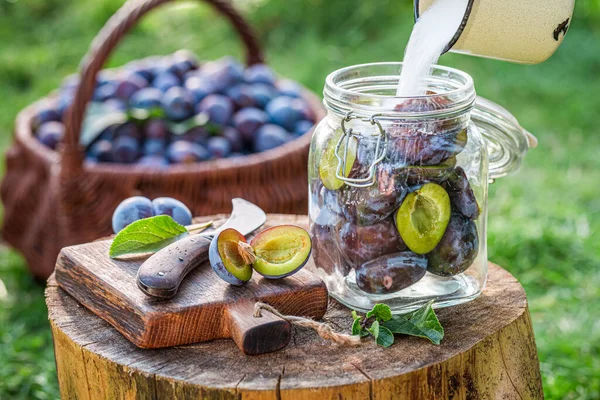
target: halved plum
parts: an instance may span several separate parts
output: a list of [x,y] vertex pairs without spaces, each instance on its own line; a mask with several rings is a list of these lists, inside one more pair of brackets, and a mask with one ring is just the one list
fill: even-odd
[[253,263],[254,270],[265,277],[271,279],[277,279],[292,275],[301,269],[307,262],[311,254],[312,244],[310,236],[307,231],[299,227],[292,225],[280,225],[265,230],[256,235],[251,241],[250,245],[254,253],[255,259]]
[[217,275],[225,281],[233,285],[242,285],[250,280],[253,272],[252,266],[248,259],[246,259],[240,250],[240,243],[246,244],[246,239],[241,233],[234,229],[230,228],[223,231],[212,240],[209,250],[209,258],[212,269],[217,273]]
[[[339,140],[343,133],[341,130],[336,130],[325,146],[325,148],[322,152],[319,164],[319,176],[325,187],[330,190],[339,190],[344,184],[344,182],[336,177],[336,173],[339,161],[336,155],[336,147]],[[348,145],[348,150],[346,156],[346,163],[344,171],[342,171],[344,176],[349,176],[357,157],[358,142],[356,138],[350,137]],[[338,151],[338,155],[343,159],[345,152],[346,143],[342,143]]]
[[451,207],[449,195],[443,187],[434,183],[426,183],[425,185],[407,195],[396,214],[396,226],[402,238],[409,249],[418,254],[426,254],[433,250],[441,240],[443,236],[450,219],[451,213]]

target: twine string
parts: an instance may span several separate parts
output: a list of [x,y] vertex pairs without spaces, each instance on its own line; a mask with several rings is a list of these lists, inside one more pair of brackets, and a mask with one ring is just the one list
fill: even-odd
[[304,327],[315,330],[321,338],[332,341],[340,345],[350,346],[354,346],[361,343],[360,336],[354,335],[350,335],[337,332],[328,324],[319,322],[309,318],[282,314],[275,308],[265,303],[259,302],[255,302],[253,317],[257,318],[262,317],[261,310],[267,311],[282,319],[287,321],[295,325]]

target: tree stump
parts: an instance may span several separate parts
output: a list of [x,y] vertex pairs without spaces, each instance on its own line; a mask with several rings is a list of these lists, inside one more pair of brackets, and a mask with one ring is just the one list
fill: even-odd
[[[257,356],[244,356],[232,340],[222,340],[164,349],[145,350],[135,347],[107,323],[80,305],[57,285],[52,275],[48,282],[46,298],[53,335],[59,384],[62,399],[320,399],[543,399],[538,358],[525,293],[518,281],[505,270],[490,263],[487,286],[480,297],[469,303],[438,310],[438,316],[445,330],[445,337],[439,347],[419,338],[397,336],[396,343],[388,349],[379,347],[370,340],[357,347],[341,347],[323,340],[313,331],[294,327],[291,345],[278,352]],[[349,332],[352,321],[349,310],[331,299],[325,319],[339,329]],[[306,217],[278,216],[283,222],[307,225]]]

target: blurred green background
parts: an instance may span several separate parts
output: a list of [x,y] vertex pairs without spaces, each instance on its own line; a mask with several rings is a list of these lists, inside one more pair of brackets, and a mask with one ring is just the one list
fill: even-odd
[[[474,77],[478,93],[504,105],[541,141],[539,147],[529,154],[520,174],[498,181],[490,187],[489,230],[489,258],[514,273],[527,290],[536,335],[545,392],[548,399],[600,399],[600,229],[600,133],[598,118],[600,99],[600,0],[579,0],[566,41],[549,61],[532,67],[450,54],[442,57],[440,63],[464,69]],[[301,82],[320,94],[326,74],[339,67],[359,63],[400,60],[413,23],[411,0],[265,0],[241,1],[237,3],[256,28],[264,45],[269,63],[280,73]],[[5,150],[10,143],[14,117],[20,109],[58,86],[63,76],[74,72],[95,33],[122,3],[118,0],[0,0],[0,149]],[[0,250],[0,399],[50,399],[58,396],[52,345],[43,296],[43,284],[31,280],[21,256],[4,246]],[[241,49],[230,27],[207,7],[183,1],[150,15],[131,33],[109,63],[113,66],[151,54],[166,54],[180,48],[190,48],[205,59],[214,59],[226,54],[241,55]]]

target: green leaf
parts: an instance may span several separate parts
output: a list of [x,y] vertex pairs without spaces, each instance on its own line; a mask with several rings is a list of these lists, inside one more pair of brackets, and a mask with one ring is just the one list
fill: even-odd
[[208,115],[204,113],[200,113],[186,120],[179,122],[169,122],[168,124],[170,132],[177,136],[182,135],[189,131],[190,129],[201,126],[206,128],[208,123]]
[[379,332],[378,336],[376,340],[377,344],[383,347],[387,347],[391,346],[394,342],[394,337],[392,332],[384,326],[380,326],[379,328]]
[[104,103],[98,102],[92,102],[87,105],[85,117],[81,131],[80,140],[81,145],[86,148],[107,128],[112,125],[121,124],[127,121],[127,115],[125,112],[112,109]]
[[358,316],[358,315],[356,311],[355,310],[351,310],[353,311],[351,312],[353,320],[359,319],[362,317]]
[[161,215],[140,220],[132,223],[119,232],[112,242],[109,252],[109,257],[114,258],[129,254],[133,254],[151,252],[155,252],[189,234],[186,228],[173,220],[170,216]]
[[379,323],[376,319],[372,324],[370,328],[368,328],[369,332],[377,339],[379,335],[380,328]]
[[370,318],[368,317],[374,316],[380,321],[384,322],[390,320],[392,317],[392,313],[390,307],[385,304],[376,304],[371,311],[370,311],[366,314],[366,318]]
[[359,318],[355,318],[353,323],[352,326],[352,335],[361,335],[362,337],[363,331],[362,327],[360,323],[361,321],[360,316]]
[[403,315],[396,316],[382,325],[394,333],[415,336],[429,339],[433,344],[440,344],[444,335],[444,331],[432,307],[433,300],[414,312]]

